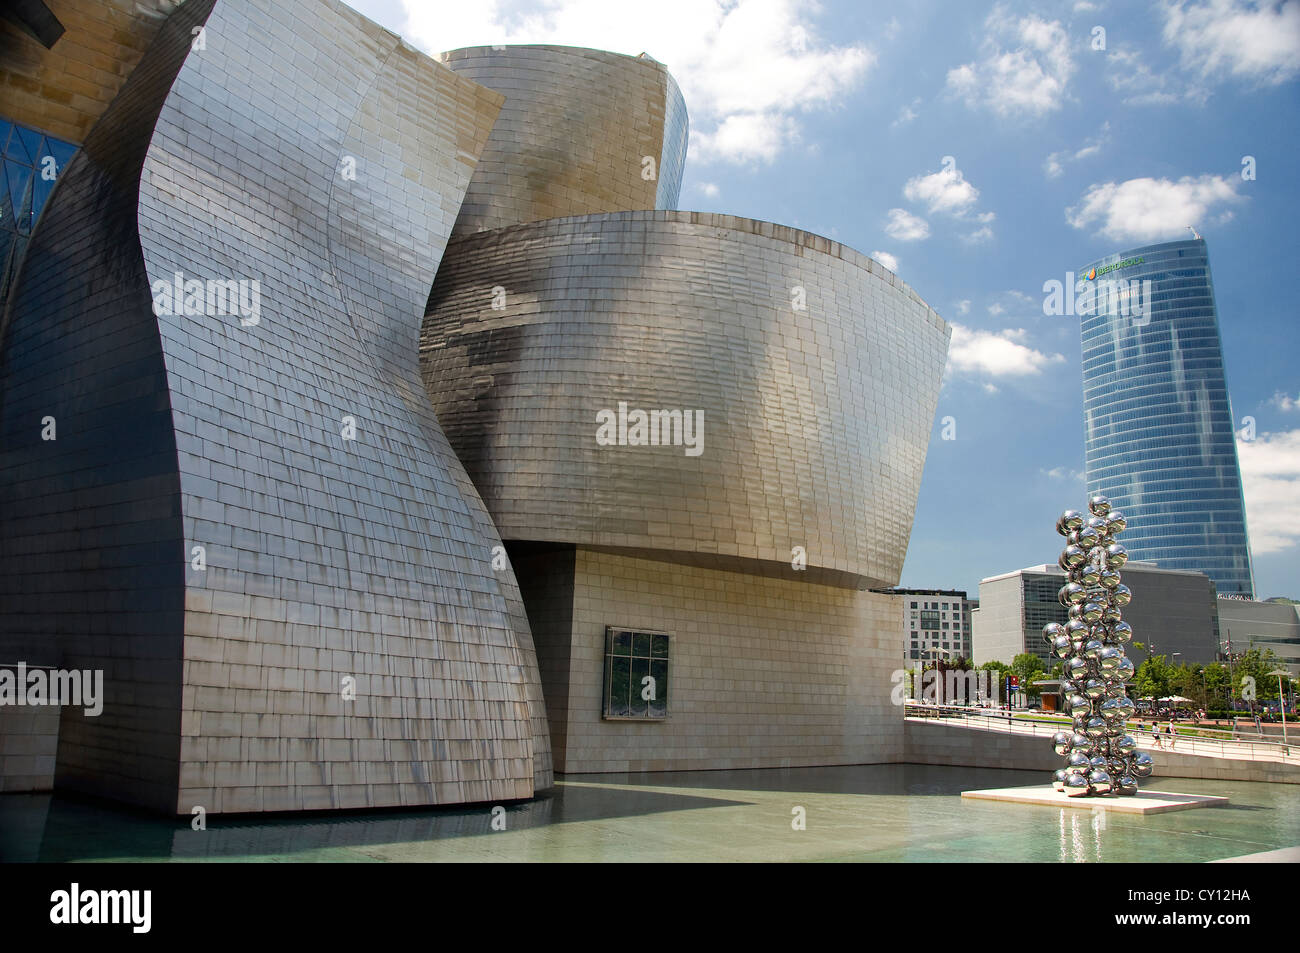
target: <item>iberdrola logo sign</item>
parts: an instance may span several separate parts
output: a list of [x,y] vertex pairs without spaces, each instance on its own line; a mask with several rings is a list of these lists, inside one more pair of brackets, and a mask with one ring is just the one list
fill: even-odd
[[1044,283],[1043,313],[1047,316],[1072,315],[1086,316],[1093,315],[1132,319],[1132,326],[1141,327],[1150,323],[1150,310],[1152,299],[1152,279],[1104,278],[1110,273],[1144,263],[1144,258],[1139,256],[1120,260],[1101,267],[1093,267],[1077,276],[1067,270],[1064,282],[1052,279]]
[[1135,257],[1121,260],[1102,267],[1100,269],[1093,267],[1086,275],[1086,280],[1094,280],[1107,274],[1114,271],[1134,266],[1144,262],[1144,257]]

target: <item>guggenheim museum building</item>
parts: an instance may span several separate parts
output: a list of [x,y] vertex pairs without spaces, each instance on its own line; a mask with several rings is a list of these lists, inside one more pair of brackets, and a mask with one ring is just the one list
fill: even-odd
[[889,699],[898,646],[897,597],[873,590],[899,583],[947,352],[949,326],[882,264],[826,238],[768,222],[677,209],[689,133],[686,103],[674,80],[654,58],[555,46],[477,47],[429,57],[336,0],[30,0],[0,17],[0,142],[5,152],[0,244],[0,669],[103,674],[102,708],[0,705],[0,790],[77,790],[175,815],[439,805],[529,799],[566,773],[859,764],[902,760],[903,718]]

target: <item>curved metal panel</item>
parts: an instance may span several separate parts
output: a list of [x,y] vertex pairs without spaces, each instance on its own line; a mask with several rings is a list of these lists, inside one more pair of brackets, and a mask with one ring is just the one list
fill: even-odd
[[[675,212],[630,212],[543,221],[459,238],[448,246],[430,302],[421,345],[423,378],[445,431],[478,487],[503,537],[668,554],[672,559],[789,573],[796,546],[807,555],[807,577],[848,585],[897,583],[907,545],[947,348],[949,328],[918,296],[881,265],[835,242],[786,227],[723,215]],[[633,410],[700,413],[703,445],[638,445],[630,438],[601,445],[598,415],[630,416]]]
[[[439,428],[417,374],[418,327],[438,258],[502,97],[439,66],[334,0],[222,0],[207,20],[203,44],[191,46],[191,27],[211,5],[192,2],[172,17],[59,185],[17,285],[4,405],[17,432],[44,403],[63,418],[58,455],[37,443],[3,462],[8,480],[72,530],[34,591],[74,588],[90,559],[107,591],[70,593],[63,645],[122,658],[123,679],[110,694],[99,739],[79,764],[102,793],[186,813],[409,805],[519,799],[550,783],[549,742],[527,622],[510,566],[492,564],[501,539]],[[142,687],[156,686],[154,744],[147,791],[131,764],[135,710],[150,703]],[[46,558],[34,526],[7,510],[4,528],[34,546],[5,546],[6,565]],[[83,405],[123,406],[115,427],[81,431],[97,419]]]
[[686,151],[687,115],[684,101],[664,66],[647,56],[632,57],[593,49],[540,46],[471,47],[441,54],[443,62],[454,71],[503,94],[507,98],[469,186],[454,230],[457,235],[562,216],[655,208],[676,208]]

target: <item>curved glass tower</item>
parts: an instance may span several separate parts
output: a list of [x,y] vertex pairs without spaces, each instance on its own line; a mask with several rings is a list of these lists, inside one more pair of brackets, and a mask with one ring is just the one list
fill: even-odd
[[1221,593],[1254,596],[1253,575],[1233,425],[1206,245],[1200,238],[1142,247],[1106,256],[1080,270],[1078,310],[1081,321],[1086,472],[1089,494],[1106,494],[1130,519],[1123,541],[1133,558],[1156,560],[1165,568],[1206,572]]

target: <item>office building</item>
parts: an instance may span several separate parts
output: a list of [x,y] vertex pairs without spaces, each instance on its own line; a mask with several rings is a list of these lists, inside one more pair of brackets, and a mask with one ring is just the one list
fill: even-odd
[[[1216,600],[1213,585],[1205,574],[1181,570],[1168,570],[1148,562],[1130,561],[1122,569],[1123,582],[1132,590],[1132,602],[1123,609],[1124,621],[1132,625],[1134,644],[1126,646],[1126,654],[1138,665],[1151,654],[1162,654],[1176,664],[1210,663],[1217,657]],[[980,606],[974,614],[974,660],[977,665],[990,661],[1011,662],[1018,653],[1036,654],[1049,672],[1055,662],[1041,633],[1047,623],[1066,621],[1068,614],[1057,598],[1068,577],[1056,565],[1041,565],[985,578],[980,583]]]
[[1199,238],[1136,248],[1104,257],[1077,272],[1085,290],[1079,306],[1082,343],[1086,478],[1089,495],[1105,495],[1130,521],[1123,541],[1133,559],[1157,561],[1162,568],[1206,573],[1220,593],[1254,597],[1254,583],[1240,476],[1213,286],[1205,241]]

